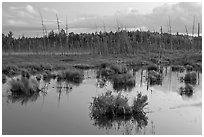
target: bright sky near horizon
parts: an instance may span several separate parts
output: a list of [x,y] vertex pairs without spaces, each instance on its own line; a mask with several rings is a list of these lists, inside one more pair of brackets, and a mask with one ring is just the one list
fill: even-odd
[[[170,3],[152,2],[154,3],[147,2],[143,3],[133,2],[98,2],[94,3],[92,2],[88,2],[84,3],[80,2],[75,3],[71,2],[6,2],[2,2],[2,32],[6,34],[11,30],[15,36],[42,36],[42,31],[41,20],[39,12],[40,11],[42,15],[44,23],[48,32],[53,29],[53,30],[57,30],[56,17],[56,13],[61,21],[60,27],[64,29],[66,24],[66,16],[68,21],[69,32],[73,32],[77,33],[86,32],[103,31],[105,25],[107,30],[116,30],[117,22],[121,26],[131,29],[140,28],[144,30],[159,31],[160,26],[164,26],[164,31],[168,31],[169,21],[172,28],[172,32],[177,32],[186,33],[185,24],[190,34],[192,32],[193,20],[195,15],[195,27],[199,22],[202,26],[202,3]],[[194,32],[197,32],[196,28]]]

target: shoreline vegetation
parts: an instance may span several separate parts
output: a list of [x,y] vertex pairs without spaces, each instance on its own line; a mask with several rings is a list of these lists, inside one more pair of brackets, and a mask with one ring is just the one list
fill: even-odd
[[[61,70],[70,69],[81,69],[79,70],[89,69],[100,68],[100,65],[105,63],[112,64],[120,64],[124,65],[128,67],[137,68],[152,66],[157,65],[160,60],[158,53],[156,52],[149,53],[145,52],[139,52],[134,55],[110,55],[106,56],[100,55],[97,56],[93,54],[69,55],[26,55],[22,54],[16,55],[2,55],[2,73],[10,77],[20,74],[25,71],[31,74],[35,74],[42,73],[46,71]],[[167,65],[173,66],[172,70],[180,70],[184,68],[202,72],[202,54],[198,52],[188,51],[167,51],[162,54],[162,59],[167,62]]]

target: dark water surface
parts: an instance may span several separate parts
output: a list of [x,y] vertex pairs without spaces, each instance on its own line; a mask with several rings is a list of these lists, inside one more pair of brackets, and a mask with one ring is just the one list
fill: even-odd
[[196,85],[193,85],[194,92],[192,96],[179,95],[179,90],[181,86],[185,87],[185,83],[180,81],[180,77],[184,76],[186,72],[181,73],[179,72],[172,72],[169,66],[163,70],[163,78],[162,85],[157,85],[147,86],[146,78],[147,74],[146,70],[141,69],[134,73],[136,80],[136,86],[131,89],[126,91],[122,91],[123,94],[129,98],[130,103],[133,98],[136,97],[139,91],[148,96],[148,104],[145,110],[147,118],[147,123],[143,123],[142,126],[132,119],[126,120],[124,119],[109,121],[102,123],[95,122],[90,116],[90,105],[93,100],[92,97],[100,95],[105,92],[111,90],[115,93],[119,92],[113,90],[111,82],[102,80],[96,78],[96,70],[92,70],[84,71],[85,78],[81,84],[77,85],[64,82],[57,82],[57,80],[52,79],[47,81],[39,80],[40,88],[44,88],[47,93],[40,92],[39,95],[29,98],[16,99],[9,96],[7,91],[9,88],[9,84],[10,78],[7,78],[7,82],[3,84],[2,111],[2,132],[9,135],[14,134],[73,134],[143,134],[202,134],[202,73],[197,73],[197,80]]

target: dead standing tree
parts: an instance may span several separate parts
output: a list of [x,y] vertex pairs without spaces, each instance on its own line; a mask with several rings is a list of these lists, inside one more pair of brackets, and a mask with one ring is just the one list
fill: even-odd
[[43,48],[45,51],[45,35],[46,31],[45,33],[45,28],[42,15],[40,11],[39,9],[39,11],[41,19],[42,28],[43,34]]
[[58,19],[58,15],[56,13],[57,23],[58,30],[59,36],[60,46],[60,50],[63,55],[62,45],[61,36],[60,27],[60,23]]

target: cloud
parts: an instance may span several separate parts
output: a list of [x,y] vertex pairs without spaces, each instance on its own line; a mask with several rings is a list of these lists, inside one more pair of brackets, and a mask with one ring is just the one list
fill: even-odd
[[38,15],[38,12],[30,5],[26,5],[25,10],[32,14],[37,15]]
[[23,26],[27,25],[27,23],[21,20],[16,20],[10,19],[8,20],[7,21],[8,25],[17,26]]
[[52,12],[50,13],[58,14],[59,13],[56,9],[52,9],[47,7],[44,7],[43,10],[47,12]]
[[138,10],[133,8],[129,8],[124,10],[120,10],[116,11],[114,15],[107,16],[101,17],[90,16],[90,18],[87,14],[85,17],[81,16],[69,22],[71,27],[76,28],[94,28],[96,23],[102,29],[103,23],[104,21],[106,25],[106,26],[115,29],[117,24],[116,20],[118,21],[119,25],[128,28],[140,28],[145,25],[145,30],[148,29],[151,31],[156,30],[154,31],[158,31],[160,30],[160,26],[163,26],[165,32],[169,31],[168,30],[169,19],[170,17],[171,29],[172,27],[172,32],[185,32],[185,25],[187,26],[189,30],[192,30],[193,19],[194,15],[196,17],[195,24],[199,23],[202,24],[202,4],[200,3],[186,2],[188,3],[167,3],[159,7],[154,8],[152,12],[147,14],[143,14],[138,12]]

